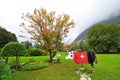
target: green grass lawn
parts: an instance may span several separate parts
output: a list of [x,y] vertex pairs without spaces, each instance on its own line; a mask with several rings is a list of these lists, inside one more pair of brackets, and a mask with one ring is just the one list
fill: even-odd
[[[14,78],[16,78],[18,80],[79,80],[80,78],[80,74],[76,74],[76,70],[77,70],[79,66],[76,64],[71,60],[65,60],[65,58],[64,57],[60,57],[61,59],[61,64],[50,64],[48,67],[37,70],[29,71],[18,71],[12,74]],[[92,74],[90,73],[91,67],[89,64],[82,65],[87,69],[83,72],[89,74],[91,75],[89,76],[93,79],[91,80],[120,80],[120,55],[118,54],[97,54],[98,64],[95,64],[95,69],[96,73],[94,74]],[[26,62],[30,60],[30,59],[34,59],[35,61],[39,61],[46,60],[50,57],[46,56],[42,56],[40,57],[21,57],[20,60],[22,62]],[[15,57],[12,57],[8,60],[10,61]],[[82,71],[81,73],[83,73]]]

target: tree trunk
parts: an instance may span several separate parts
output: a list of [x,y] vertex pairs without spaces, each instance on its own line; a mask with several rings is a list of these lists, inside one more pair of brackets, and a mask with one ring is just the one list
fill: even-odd
[[56,52],[49,51],[50,55],[49,62],[51,63],[53,60],[53,58],[56,54]]
[[50,56],[49,61],[51,63],[53,61],[52,52],[50,52]]
[[16,56],[16,70],[18,70],[19,62],[19,56]]
[[5,59],[5,63],[8,64],[8,56],[3,59]]

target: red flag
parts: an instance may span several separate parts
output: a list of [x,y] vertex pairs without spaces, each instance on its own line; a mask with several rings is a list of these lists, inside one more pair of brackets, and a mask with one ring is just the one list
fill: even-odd
[[74,52],[73,55],[73,59],[76,64],[84,63],[82,64],[88,64],[88,59],[87,52]]

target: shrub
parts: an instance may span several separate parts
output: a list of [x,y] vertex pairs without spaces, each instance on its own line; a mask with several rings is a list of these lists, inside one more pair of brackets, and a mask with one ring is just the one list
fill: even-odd
[[3,56],[20,56],[25,50],[25,46],[23,44],[16,42],[11,42],[7,44],[2,48],[2,50],[1,51]]
[[31,48],[29,49],[28,50],[28,54],[31,56],[41,56],[42,54],[41,55],[41,50],[36,48]]
[[29,62],[31,63],[27,63],[21,67],[21,70],[24,71],[29,71],[36,70],[47,67],[50,65],[47,63],[34,62]]
[[19,64],[19,60],[20,54],[24,52],[25,50],[25,46],[24,45],[17,42],[11,42],[7,44],[2,48],[2,55],[3,57],[6,56],[6,64],[8,61],[8,56],[11,55],[15,55],[16,57],[16,71],[18,68],[17,64],[18,65]]
[[[12,71],[15,71],[16,67],[16,60],[12,60],[11,64],[10,62],[9,64]],[[18,71],[21,67],[21,65],[19,63],[17,66],[18,70],[17,68]]]
[[10,66],[4,63],[0,63],[0,80],[13,80],[11,75],[11,71]]

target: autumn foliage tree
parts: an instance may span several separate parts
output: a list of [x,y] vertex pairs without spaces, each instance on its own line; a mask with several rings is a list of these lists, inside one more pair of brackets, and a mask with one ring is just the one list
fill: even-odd
[[22,19],[25,21],[19,25],[23,27],[24,27],[30,35],[32,35],[31,39],[32,39],[38,42],[39,45],[45,47],[45,48],[49,53],[50,58],[49,61],[51,62],[53,61],[53,57],[56,55],[57,51],[61,50],[62,49],[64,44],[63,41],[64,38],[67,37],[67,33],[69,32],[69,29],[74,27],[74,23],[73,20],[70,20],[70,16],[66,14],[58,15],[54,14],[56,13],[52,11],[48,13],[46,10],[47,9],[40,8],[42,9],[34,9],[34,10],[33,14],[27,13],[28,14],[23,14]]

